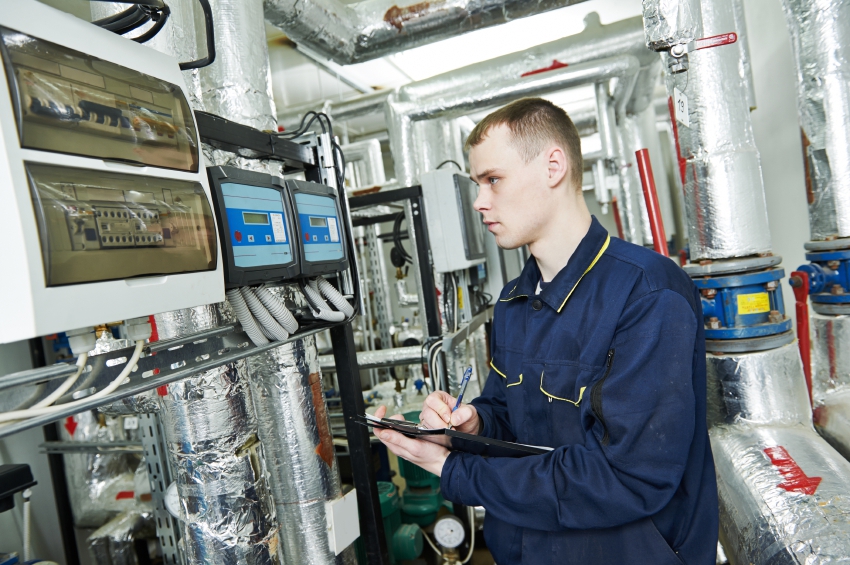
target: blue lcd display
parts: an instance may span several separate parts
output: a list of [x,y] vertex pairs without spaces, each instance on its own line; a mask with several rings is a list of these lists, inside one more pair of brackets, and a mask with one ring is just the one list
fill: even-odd
[[274,189],[235,183],[222,183],[221,187],[229,230],[229,237],[236,267],[271,267],[291,263],[293,259],[290,236],[280,192]]
[[344,252],[339,219],[334,199],[330,197],[297,192],[294,196],[302,239],[305,260],[309,262],[334,261],[344,259]]

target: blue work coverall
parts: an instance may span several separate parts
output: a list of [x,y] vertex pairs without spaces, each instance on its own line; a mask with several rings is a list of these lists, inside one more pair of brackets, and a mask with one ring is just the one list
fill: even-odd
[[566,266],[539,295],[535,293],[541,275],[532,256],[519,278],[506,286],[496,304],[491,339],[491,370],[482,395],[472,401],[482,419],[482,436],[555,448],[550,453],[519,458],[491,458],[453,450],[442,469],[441,488],[447,500],[486,507],[484,537],[498,565],[714,565],[718,532],[718,506],[715,473],[706,424],[706,377],[703,321],[699,293],[688,277],[674,262],[650,250],[613,238],[595,219]]

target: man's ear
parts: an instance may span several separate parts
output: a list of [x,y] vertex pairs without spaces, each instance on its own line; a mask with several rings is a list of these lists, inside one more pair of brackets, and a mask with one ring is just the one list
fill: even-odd
[[548,170],[548,186],[553,189],[562,183],[568,172],[569,164],[566,155],[560,147],[552,146],[545,151]]

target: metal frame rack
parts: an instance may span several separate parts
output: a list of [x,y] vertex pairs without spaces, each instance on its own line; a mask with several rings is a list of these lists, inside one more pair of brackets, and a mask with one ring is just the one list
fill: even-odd
[[[0,438],[31,428],[52,423],[69,416],[145,392],[207,370],[257,354],[330,328],[351,459],[354,485],[357,491],[362,535],[370,565],[386,565],[389,561],[367,429],[355,423],[352,416],[363,413],[364,405],[352,329],[349,321],[337,323],[316,323],[308,325],[286,340],[256,347],[238,325],[229,325],[172,339],[149,343],[127,382],[107,396],[88,401],[83,398],[71,407],[38,417],[0,427]],[[201,139],[212,146],[246,157],[282,161],[286,173],[303,171],[308,181],[323,182],[325,172],[321,170],[321,146],[300,144],[209,114],[197,112],[196,117]],[[70,364],[58,364],[0,376],[0,390],[23,385],[34,386],[45,381],[67,377],[76,369]],[[130,350],[124,349],[97,356],[97,373],[88,380],[89,391],[100,390],[115,378],[121,370]],[[57,451],[51,451],[51,468],[61,468],[61,463],[53,465]],[[59,438],[48,433],[45,439],[54,441]],[[75,544],[65,546],[67,550],[75,549]]]

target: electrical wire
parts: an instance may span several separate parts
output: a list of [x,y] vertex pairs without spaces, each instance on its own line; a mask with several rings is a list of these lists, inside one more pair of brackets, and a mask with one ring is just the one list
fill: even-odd
[[428,535],[422,527],[420,526],[421,532],[422,530],[423,537],[431,547],[438,556],[442,555],[442,551],[433,543]]
[[55,391],[45,398],[31,407],[33,408],[40,408],[52,405],[57,400],[63,396],[76,382],[82,373],[86,365],[88,358],[88,353],[83,353],[78,356],[76,363],[78,368],[76,372],[65,380]]
[[467,513],[470,530],[470,545],[468,553],[465,559],[461,561],[461,564],[465,564],[469,562],[472,557],[474,551],[475,543],[475,521],[474,506],[467,506]]
[[23,545],[22,551],[25,563],[31,560],[32,546],[31,540],[32,536],[31,502],[32,490],[28,488],[22,492],[23,502],[23,527],[22,529]]
[[90,396],[85,398],[60,405],[47,406],[38,408],[33,407],[27,409],[0,413],[0,423],[15,420],[26,419],[32,417],[50,414],[59,410],[63,410],[77,405],[81,403],[102,398],[110,394],[120,386],[124,382],[135,367],[140,357],[145,344],[145,340],[138,340],[132,355],[126,363],[124,368],[114,380],[101,390]]
[[437,166],[437,169],[441,169],[444,165],[449,164],[454,164],[459,170],[464,171],[464,168],[457,162],[454,160],[450,159],[444,161]]

